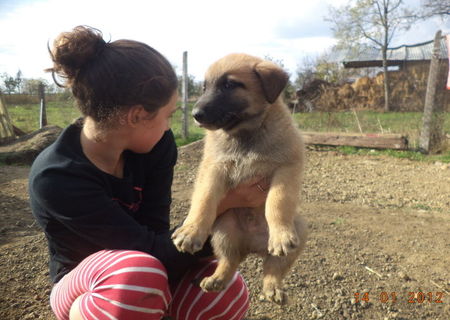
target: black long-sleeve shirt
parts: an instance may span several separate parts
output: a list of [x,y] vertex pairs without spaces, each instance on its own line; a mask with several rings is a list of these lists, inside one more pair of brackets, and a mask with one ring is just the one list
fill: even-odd
[[[38,156],[32,166],[29,178],[29,190],[31,207],[33,214],[44,231],[48,241],[50,260],[50,274],[52,281],[56,282],[89,255],[103,249],[122,249],[137,250],[150,253],[161,261],[168,271],[169,279],[174,280],[183,274],[189,266],[197,261],[197,256],[179,253],[174,246],[170,238],[169,219],[173,170],[177,157],[177,151],[172,132],[168,131],[149,153],[141,154],[125,151],[124,178],[118,178],[102,171],[92,164],[83,153],[80,141],[81,125],[73,124],[64,130],[58,139]],[[206,246],[198,256],[211,255],[211,248]]]

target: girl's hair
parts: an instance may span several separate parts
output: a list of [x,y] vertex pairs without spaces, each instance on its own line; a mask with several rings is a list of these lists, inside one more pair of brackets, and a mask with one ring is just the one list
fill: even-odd
[[[49,51],[54,64],[52,68],[45,70],[51,72],[57,85],[70,88],[83,115],[92,117],[95,121],[105,124],[121,111],[139,103],[149,112],[155,112],[161,107],[167,104],[177,88],[177,77],[170,63],[158,51],[143,43],[131,40],[120,40],[105,43],[101,31],[87,26],[77,26],[72,31],[61,33],[54,41],[53,48]],[[64,80],[63,83],[58,82],[57,77]]]

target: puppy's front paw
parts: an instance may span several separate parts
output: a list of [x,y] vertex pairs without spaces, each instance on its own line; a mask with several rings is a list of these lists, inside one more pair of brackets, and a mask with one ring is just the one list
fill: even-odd
[[299,240],[294,230],[292,231],[287,231],[283,231],[271,232],[268,243],[268,251],[270,255],[277,256],[285,256],[296,249],[299,245]]
[[213,276],[209,276],[211,277],[205,277],[200,283],[200,287],[204,290],[202,291],[210,292],[214,292],[221,291],[225,288],[226,284],[223,280]]
[[199,228],[193,225],[184,225],[179,228],[173,233],[172,238],[173,242],[178,250],[178,251],[183,252],[187,252],[193,254],[198,251],[201,250],[207,238],[208,234],[199,230]]

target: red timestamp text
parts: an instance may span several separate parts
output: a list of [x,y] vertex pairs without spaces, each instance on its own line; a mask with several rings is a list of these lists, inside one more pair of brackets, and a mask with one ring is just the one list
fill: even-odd
[[367,292],[355,292],[354,297],[355,303],[362,302],[369,302],[374,300],[383,303],[389,303],[406,302],[412,304],[419,303],[417,304],[428,303],[444,303],[444,292],[408,292],[404,294],[397,294],[397,292],[384,292],[384,291],[378,294],[374,294]]

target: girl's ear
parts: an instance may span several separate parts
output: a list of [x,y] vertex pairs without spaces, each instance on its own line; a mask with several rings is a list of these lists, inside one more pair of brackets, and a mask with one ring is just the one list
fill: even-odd
[[143,108],[141,105],[137,105],[130,107],[130,108],[126,114],[126,123],[131,126],[136,126],[142,118],[144,109]]

